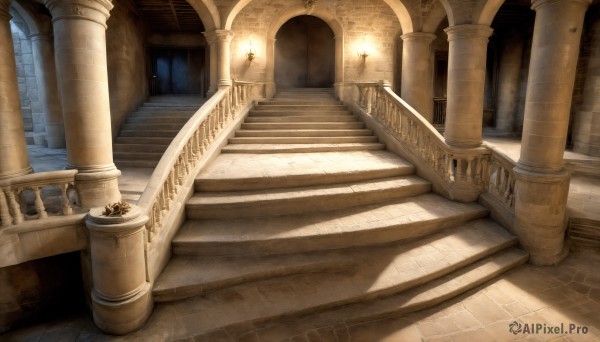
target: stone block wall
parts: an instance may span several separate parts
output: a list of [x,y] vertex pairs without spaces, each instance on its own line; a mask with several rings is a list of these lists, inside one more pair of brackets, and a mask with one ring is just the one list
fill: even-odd
[[31,41],[28,37],[28,30],[23,21],[19,18],[15,16],[11,21],[11,27],[17,68],[19,91],[25,131],[28,132],[34,132],[36,138],[34,142],[38,145],[45,145],[45,119],[39,97],[38,89],[32,50]]
[[148,97],[148,85],[146,69],[146,60],[145,35],[142,18],[137,15],[131,0],[127,0],[116,3],[107,22],[108,27],[106,32],[108,76],[113,137],[117,135],[121,124],[130,112],[134,111]]
[[[395,74],[395,61],[401,57],[396,54],[397,41],[401,34],[400,23],[391,8],[381,0],[347,0],[342,1],[324,1],[316,3],[314,13],[324,10],[332,15],[342,26],[344,33],[344,42],[343,61],[336,60],[336,63],[344,63],[344,82],[363,81],[373,81],[385,79],[393,83],[395,78],[400,76]],[[267,81],[267,58],[266,53],[267,40],[273,38],[267,36],[270,25],[281,17],[292,7],[296,7],[302,2],[295,0],[255,0],[243,9],[233,22],[232,29],[235,33],[231,45],[231,66],[232,74],[242,80],[255,81]],[[366,32],[366,41],[371,47],[372,52],[364,64],[357,54],[357,47],[363,40]],[[256,59],[251,63],[247,61],[245,56],[250,40],[257,55]]]

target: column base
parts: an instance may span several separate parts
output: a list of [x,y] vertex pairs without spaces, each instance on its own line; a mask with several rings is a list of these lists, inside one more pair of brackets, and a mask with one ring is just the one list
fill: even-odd
[[475,148],[480,147],[483,141],[482,139],[475,140],[469,141],[461,141],[463,140],[458,141],[448,137],[444,136],[445,140],[448,145],[452,147],[465,149],[466,148]]
[[109,203],[117,202],[121,200],[121,196],[118,184],[118,178],[121,174],[121,171],[113,167],[113,170],[96,172],[85,172],[80,169],[80,173],[76,174],[75,178],[77,190],[81,207],[86,208],[103,207]]
[[118,335],[123,335],[134,331],[142,327],[151,314],[153,309],[153,301],[150,283],[146,283],[142,289],[134,296],[124,301],[114,302],[108,301],[102,298],[96,291],[92,290],[92,299],[93,315],[94,321],[98,328],[107,333]]
[[522,248],[530,254],[530,263],[537,265],[552,265],[558,263],[569,253],[565,243],[565,233],[567,221],[566,216],[566,209],[570,177],[568,172],[562,171],[555,173],[542,173],[526,170],[517,166],[514,170],[516,180],[514,193],[515,199],[515,222],[514,231],[518,238]]
[[0,174],[0,180],[7,179],[15,177],[17,177],[33,173],[33,169],[29,166],[25,168],[17,171],[13,171],[2,174]]

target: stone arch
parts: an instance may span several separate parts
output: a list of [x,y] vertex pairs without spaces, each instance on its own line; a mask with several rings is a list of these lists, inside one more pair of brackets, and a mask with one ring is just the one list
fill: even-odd
[[454,26],[455,24],[455,16],[451,5],[448,0],[439,0],[445,10],[446,14],[448,18],[449,26]]
[[14,10],[13,14],[17,14],[27,27],[29,35],[40,33],[47,33],[50,29],[47,27],[42,27],[45,25],[40,25],[36,15],[32,11],[27,5],[23,6],[20,1],[13,1],[10,6],[11,13]]
[[221,27],[221,21],[219,11],[213,0],[187,0],[190,5],[195,9],[203,24],[206,32],[213,31]]
[[[335,74],[334,79],[336,84],[344,82],[344,37],[345,33],[342,25],[336,17],[329,11],[322,7],[317,6],[311,11],[310,15],[317,17],[327,23],[334,33],[335,41]],[[276,34],[284,23],[295,17],[308,14],[306,9],[303,5],[299,4],[287,8],[276,15],[267,32],[267,40],[269,55],[267,67],[267,75],[269,75],[267,82],[274,82],[274,47]]]
[[441,23],[447,16],[446,10],[441,2],[442,1],[435,1],[432,5],[431,9],[428,14],[423,23],[423,32],[435,32]]
[[500,8],[504,2],[504,0],[484,0],[479,3],[479,9],[474,11],[473,22],[478,24],[485,25],[491,25],[494,18]]
[[233,24],[233,22],[242,9],[246,7],[252,0],[239,0],[235,5],[228,14],[228,15],[225,22],[224,29],[226,30],[230,30]]

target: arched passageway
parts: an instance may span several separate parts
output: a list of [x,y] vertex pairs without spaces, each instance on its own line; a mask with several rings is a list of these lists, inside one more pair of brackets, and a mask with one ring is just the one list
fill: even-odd
[[335,43],[333,30],[322,20],[314,16],[304,15],[289,19],[279,30],[276,36],[275,59],[275,80],[278,88],[313,87],[332,87],[335,79]]

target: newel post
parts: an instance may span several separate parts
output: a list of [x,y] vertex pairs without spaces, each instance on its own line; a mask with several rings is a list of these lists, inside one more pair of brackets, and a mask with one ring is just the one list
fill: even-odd
[[121,335],[126,334],[140,328],[151,314],[153,307],[151,288],[146,276],[145,247],[145,225],[149,219],[139,207],[131,206],[131,210],[122,216],[106,216],[102,214],[103,208],[92,208],[86,218],[86,225],[90,233],[90,247],[92,270],[93,288],[91,293],[94,322],[100,329],[108,333]]

